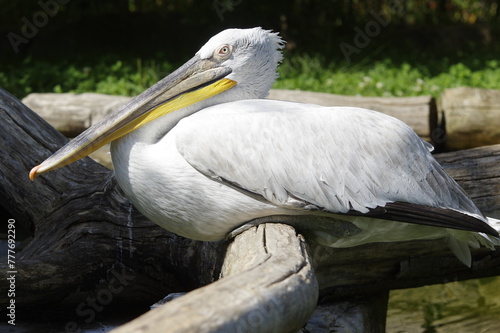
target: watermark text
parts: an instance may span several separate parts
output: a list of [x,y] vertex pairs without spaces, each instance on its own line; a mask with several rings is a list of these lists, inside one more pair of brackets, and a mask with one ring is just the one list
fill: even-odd
[[28,44],[30,40],[34,38],[39,32],[39,30],[47,25],[50,19],[54,17],[59,11],[61,5],[67,4],[70,0],[39,0],[38,4],[41,9],[32,15],[31,19],[25,16],[21,18],[22,25],[20,33],[10,32],[8,33],[7,37],[15,53],[17,54],[23,44]]
[[16,324],[16,304],[15,300],[16,290],[16,277],[17,273],[15,260],[16,260],[15,253],[16,255],[16,240],[15,219],[8,219],[7,232],[7,248],[8,246],[7,255],[7,265],[8,269],[7,274],[7,279],[9,283],[9,287],[7,291],[7,295],[9,299],[7,310],[8,324],[15,326]]

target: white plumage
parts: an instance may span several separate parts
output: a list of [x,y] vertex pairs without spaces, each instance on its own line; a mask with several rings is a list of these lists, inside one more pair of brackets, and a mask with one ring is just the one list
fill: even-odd
[[277,76],[276,69],[282,58],[283,41],[274,33],[258,28],[243,30],[231,29],[214,36],[195,56],[195,61],[217,61],[218,66],[231,69],[225,78],[235,81],[236,86],[219,94],[158,118],[114,141],[111,150],[117,181],[133,204],[147,217],[161,226],[182,236],[202,240],[218,240],[245,223],[258,219],[289,222],[305,232],[314,240],[332,246],[347,247],[372,242],[446,238],[454,253],[467,265],[471,264],[469,247],[498,245],[498,239],[484,234],[497,235],[474,204],[430,154],[430,146],[419,138],[407,125],[396,119],[374,111],[349,107],[322,107],[314,105],[259,99],[265,97]]
[[[182,120],[157,142],[139,144],[140,131],[149,131],[148,125],[112,144],[112,154],[117,180],[133,203],[141,212],[164,228],[186,237],[203,240],[219,240],[243,223],[266,216],[317,214],[352,223],[364,231],[351,237],[335,238],[324,225],[314,230],[317,225],[305,226],[318,242],[332,246],[347,247],[373,242],[447,238],[455,253],[470,266],[470,255],[467,244],[477,248],[482,243],[488,246],[490,237],[471,232],[362,217],[324,213],[346,213],[353,209],[366,214],[369,208],[383,207],[390,202],[401,201],[456,210],[483,219],[481,213],[429,153],[427,145],[406,125],[394,118],[369,110],[347,107],[324,107],[306,104],[266,100],[244,100],[209,107]],[[252,193],[263,197],[260,201]]]

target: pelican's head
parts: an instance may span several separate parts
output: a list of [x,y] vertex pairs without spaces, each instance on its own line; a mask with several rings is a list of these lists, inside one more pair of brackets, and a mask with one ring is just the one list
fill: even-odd
[[[197,52],[195,56],[175,71],[155,84],[132,100],[122,108],[88,129],[60,149],[42,163],[32,169],[29,175],[32,180],[38,175],[69,164],[88,155],[105,144],[115,140],[149,122],[173,112],[190,107],[194,111],[212,105],[231,101],[265,97],[277,76],[276,70],[282,59],[283,40],[276,34],[258,27],[251,29],[228,29],[214,36]],[[199,103],[199,108],[191,106]]]
[[210,39],[196,54],[201,59],[209,59],[213,57],[223,56],[225,58],[221,65],[229,68],[233,71],[226,78],[236,81],[237,85],[227,94],[228,101],[246,99],[263,98],[267,96],[272,85],[278,76],[277,72],[277,68],[283,57],[281,51],[284,45],[284,41],[280,38],[278,34],[261,28],[254,28],[250,29],[228,29],[221,32]]

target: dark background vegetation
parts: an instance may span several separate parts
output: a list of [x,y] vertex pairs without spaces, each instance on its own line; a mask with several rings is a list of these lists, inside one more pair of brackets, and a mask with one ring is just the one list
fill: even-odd
[[[26,1],[0,0],[1,15],[0,24],[0,85],[20,97],[34,91],[98,91],[96,80],[90,80],[86,86],[80,84],[90,76],[104,76],[98,82],[114,80],[102,75],[114,70],[125,76],[131,72],[154,71],[161,77],[192,55],[209,37],[226,28],[260,26],[277,31],[288,41],[286,56],[307,55],[319,59],[321,66],[345,67],[345,58],[339,46],[343,42],[354,45],[355,27],[364,30],[367,23],[374,20],[374,13],[383,13],[390,22],[359,54],[352,54],[350,65],[364,65],[382,59],[388,59],[396,66],[402,62],[408,62],[413,66],[426,66],[426,72],[437,73],[450,64],[463,61],[469,69],[479,69],[489,60],[496,59],[499,49],[497,41],[499,18],[498,1],[441,0],[431,1],[376,0],[370,1],[349,0],[337,1],[303,0],[288,1],[250,0],[212,0],[204,1],[162,0],[59,0],[63,5],[56,0]],[[22,44],[16,54],[8,38],[9,32],[22,36],[23,17],[32,22],[35,14],[43,10],[41,4],[57,4],[58,10],[28,43]],[[115,94],[135,94],[158,78],[141,74],[137,87],[127,87],[125,82],[119,83]],[[434,61],[445,57],[449,62]]]

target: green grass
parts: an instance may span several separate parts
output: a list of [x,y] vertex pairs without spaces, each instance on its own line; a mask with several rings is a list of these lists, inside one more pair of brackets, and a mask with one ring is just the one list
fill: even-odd
[[[273,87],[281,89],[296,89],[348,95],[377,96],[405,96],[428,95],[439,96],[444,89],[460,86],[500,89],[500,62],[484,55],[458,54],[452,59],[445,57],[440,58],[421,55],[419,60],[414,55],[371,58],[366,58],[361,62],[347,66],[343,60],[326,60],[321,56],[286,54],[284,63],[280,67],[280,78]],[[16,64],[0,67],[0,86],[20,98],[32,92],[94,92],[118,95],[135,95],[141,92],[169,73],[179,65],[168,62],[160,55],[148,59],[130,58],[108,55],[98,59],[87,59],[83,57],[67,60],[37,60],[27,58]],[[397,57],[403,60],[396,61]]]
[[348,95],[377,96],[407,96],[428,95],[439,96],[444,89],[461,86],[500,89],[500,61],[494,60],[485,60],[475,66],[466,62],[450,62],[447,58],[436,60],[430,64],[413,64],[404,61],[397,64],[389,58],[371,61],[369,65],[344,66],[342,62],[325,64],[320,57],[300,56],[285,61],[280,70],[281,77],[274,87],[281,89],[298,89]]
[[135,95],[141,92],[175,69],[173,65],[165,61],[158,61],[154,59],[144,60],[139,58],[133,59],[123,59],[117,56],[107,56],[101,59],[87,59],[83,58],[56,62],[45,60],[36,61],[30,58],[24,59],[21,63],[4,68],[0,68],[0,86],[20,98],[32,92],[53,92],[57,93],[68,92],[80,93],[85,92],[93,92],[116,95]]

